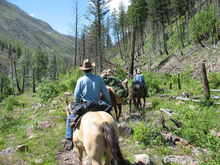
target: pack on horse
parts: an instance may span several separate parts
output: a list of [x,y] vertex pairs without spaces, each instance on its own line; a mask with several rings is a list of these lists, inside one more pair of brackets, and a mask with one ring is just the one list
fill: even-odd
[[138,109],[138,112],[140,112],[141,106],[141,99],[142,97],[144,101],[143,108],[144,110],[145,104],[145,96],[146,98],[145,86],[143,86],[138,82],[135,81],[130,87],[129,90],[129,101],[130,115],[131,113],[131,101],[133,101],[134,106],[137,111]]
[[[92,165],[100,165],[102,156],[106,153],[106,158],[105,165],[109,165],[111,164],[111,160],[113,160],[114,164],[117,165],[124,165],[125,163],[123,156],[122,156],[118,142],[119,136],[119,130],[114,120],[110,114],[106,112],[102,111],[94,112],[96,111],[92,111],[85,113],[76,125],[76,127],[73,131],[73,141],[74,145],[78,150],[78,156],[80,161],[80,165],[82,165],[83,151],[87,151],[86,152],[91,160],[92,161]],[[66,112],[67,118],[72,112],[72,103],[67,101],[67,105]]]
[[[126,94],[125,97],[118,97],[116,94],[115,90],[110,86],[106,85],[106,87],[108,91],[111,98],[112,108],[113,106],[115,110],[116,120],[119,121],[119,118],[121,114],[122,108],[123,98],[127,97],[128,95],[128,82],[126,78],[122,83],[122,84],[126,90]],[[103,97],[101,93],[100,95],[100,99],[103,100],[105,99]]]

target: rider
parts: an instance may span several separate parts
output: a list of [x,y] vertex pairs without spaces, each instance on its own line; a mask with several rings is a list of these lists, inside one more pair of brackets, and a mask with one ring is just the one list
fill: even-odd
[[[103,79],[99,76],[92,74],[91,72],[95,66],[95,63],[90,64],[92,63],[87,59],[86,58],[83,62],[83,63],[79,68],[86,73],[85,74],[85,75],[79,78],[76,85],[74,93],[74,98],[77,103],[80,103],[82,99],[84,105],[85,103],[92,101],[100,101],[99,96],[100,96],[100,92],[102,93],[106,103],[109,105],[111,105],[111,99],[109,94],[104,83]],[[69,117],[67,121],[66,138],[67,139],[66,142],[65,147],[67,150],[71,150],[73,148],[72,135],[72,129],[70,126],[70,122],[71,118],[75,117],[75,115],[73,112]]]
[[145,96],[147,96],[147,92],[148,94],[147,89],[145,82],[144,75],[143,77],[142,70],[141,69],[137,69],[136,72],[135,78],[135,82],[137,82],[142,86],[140,87],[145,88]]

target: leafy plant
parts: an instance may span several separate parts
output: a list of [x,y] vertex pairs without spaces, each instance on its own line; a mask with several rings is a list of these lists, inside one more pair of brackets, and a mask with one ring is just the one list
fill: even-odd
[[5,106],[6,110],[10,111],[14,109],[14,107],[19,106],[20,105],[18,101],[16,100],[15,96],[9,96],[5,101]]
[[55,83],[53,83],[48,80],[43,79],[42,81],[43,82],[39,84],[39,88],[38,92],[39,96],[43,102],[49,100],[47,99],[52,99],[57,96],[58,92],[54,84]]
[[144,145],[163,144],[161,143],[165,144],[165,142],[162,137],[160,133],[160,132],[162,128],[163,127],[155,127],[155,125],[145,124],[147,123],[142,122],[141,123],[137,125],[134,129],[134,134],[133,136],[134,140],[139,141],[142,143],[146,144]]
[[16,127],[16,126],[20,125],[20,120],[19,118],[15,118],[13,117],[9,114],[3,114],[2,116],[1,114],[0,121],[0,131],[3,132],[9,132],[9,131],[12,127]]

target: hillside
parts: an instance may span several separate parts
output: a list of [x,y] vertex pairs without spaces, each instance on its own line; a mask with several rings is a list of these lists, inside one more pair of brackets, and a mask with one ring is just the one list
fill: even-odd
[[36,49],[39,46],[45,49],[52,50],[58,53],[59,54],[71,54],[71,42],[69,37],[65,35],[63,35],[59,33],[50,27],[47,23],[35,18],[33,18],[16,6],[4,0],[0,0],[0,38],[6,40],[11,43],[16,43],[16,42],[24,45],[28,47]]

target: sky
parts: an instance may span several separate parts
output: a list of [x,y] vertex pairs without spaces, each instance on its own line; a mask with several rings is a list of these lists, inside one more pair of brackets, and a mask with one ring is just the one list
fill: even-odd
[[[71,25],[74,21],[73,15],[75,0],[6,0],[9,2],[17,6],[31,16],[46,22],[54,29],[59,32],[63,34],[70,34],[71,29],[70,27]],[[89,21],[85,19],[84,18],[83,13],[84,15],[87,10],[88,4],[88,0],[78,0],[79,12],[81,16],[79,22],[81,26],[85,25],[89,25]],[[110,10],[111,12],[114,8],[118,9],[119,3],[123,1],[126,6],[130,5],[130,0],[112,0],[109,4]]]

